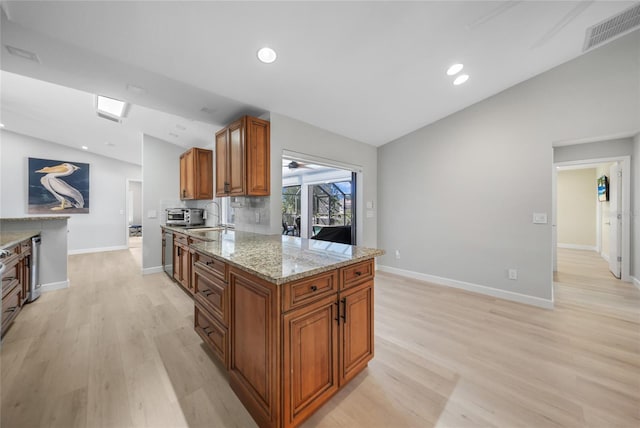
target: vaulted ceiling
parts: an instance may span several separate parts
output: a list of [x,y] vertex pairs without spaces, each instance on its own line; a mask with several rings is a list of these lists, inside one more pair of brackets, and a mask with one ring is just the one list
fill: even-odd
[[[582,54],[586,29],[633,5],[632,1],[576,1],[542,2],[537,1],[321,2],[62,2],[58,1],[32,2],[3,1],[1,70],[93,94],[98,93],[126,100],[152,114],[163,111],[164,128],[151,130],[152,135],[183,145],[201,145],[201,139],[218,128],[242,114],[280,113],[369,144],[381,145],[446,116]],[[22,90],[9,91],[2,82],[2,119],[8,129],[20,132],[46,134],[51,119],[37,122],[34,111],[16,112],[37,104],[33,94],[18,102]],[[464,63],[464,72],[470,75],[468,82],[455,87],[445,70],[453,63]],[[256,51],[265,45],[276,49],[278,61],[264,65],[256,60]],[[38,62],[8,53],[6,45],[36,54]],[[131,119],[131,126],[143,132],[152,125]],[[191,128],[190,123],[204,133],[190,136],[181,127]],[[18,126],[11,123],[20,114],[32,117]],[[64,113],[71,99],[51,115]],[[5,94],[11,94],[11,104]]]

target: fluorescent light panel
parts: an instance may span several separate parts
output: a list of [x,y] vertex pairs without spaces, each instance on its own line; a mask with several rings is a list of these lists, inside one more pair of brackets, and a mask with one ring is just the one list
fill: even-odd
[[125,112],[127,104],[126,102],[119,100],[99,95],[97,97],[97,110],[102,113],[115,117],[120,118],[124,117]]

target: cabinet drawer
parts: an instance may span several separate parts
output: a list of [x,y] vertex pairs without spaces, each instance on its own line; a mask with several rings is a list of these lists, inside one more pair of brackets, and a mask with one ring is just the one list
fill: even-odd
[[1,262],[6,265],[10,265],[14,261],[18,260],[19,256],[20,249],[20,245],[15,245],[11,247],[3,250],[2,249],[2,254],[0,257],[0,262]]
[[196,302],[195,305],[194,326],[195,330],[209,347],[220,361],[224,364],[225,368],[229,369],[229,355],[228,330],[223,326],[214,320],[208,315],[207,311]]
[[199,265],[195,265],[193,279],[193,283],[194,295],[198,302],[214,316],[223,325],[228,326],[229,316],[229,294],[227,284],[223,282],[221,278],[212,275]]
[[222,281],[227,282],[227,264],[221,261],[209,256],[198,253],[194,253],[193,264],[203,269],[220,278]]
[[5,264],[6,269],[2,275],[2,292],[3,298],[20,280],[20,266],[18,258],[11,258],[9,263]]
[[188,246],[188,237],[185,235],[174,233],[174,243],[178,243],[183,245]]
[[340,269],[341,283],[341,289],[344,289],[371,279],[374,277],[374,270],[373,259],[369,260],[345,267]]
[[204,240],[197,238],[192,237],[188,237],[188,239],[189,245],[194,244],[196,244],[205,242]]
[[336,292],[338,291],[338,278],[334,270],[330,272],[321,274],[289,283],[283,285],[283,311],[287,311],[294,308],[299,307]]
[[16,280],[15,285],[2,300],[2,316],[1,320],[2,324],[2,330],[0,334],[3,335],[11,323],[15,318],[20,310],[21,296],[21,287],[17,286],[17,282]]

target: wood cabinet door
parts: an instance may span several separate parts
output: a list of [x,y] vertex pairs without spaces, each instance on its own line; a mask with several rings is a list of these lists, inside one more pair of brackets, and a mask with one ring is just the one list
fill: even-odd
[[194,167],[193,150],[189,150],[180,156],[180,199],[194,199]]
[[245,148],[247,161],[247,183],[246,194],[256,196],[265,196],[270,194],[270,122],[251,117],[248,117],[246,127],[247,131]]
[[338,333],[336,295],[334,294],[318,302],[283,315],[283,339],[284,351],[283,358],[284,406],[283,423],[284,427],[296,426],[326,402],[338,389],[339,384],[338,371]]
[[231,305],[230,316],[230,365],[229,378],[231,387],[259,426],[279,427],[280,411],[280,403],[281,337],[278,286],[253,276],[233,267],[229,267],[230,301]]
[[217,197],[223,197],[227,195],[225,183],[228,185],[227,173],[228,149],[228,131],[226,128],[216,133],[215,156],[215,193]]
[[195,192],[194,199],[213,199],[213,152],[205,149],[194,149],[196,154],[194,159],[196,176],[194,180],[195,184]]
[[374,355],[373,316],[373,280],[339,294],[341,312],[341,333],[340,342],[341,346],[340,361],[340,385],[345,384],[365,368]]
[[227,155],[229,159],[228,164],[228,171],[227,175],[229,184],[228,188],[230,196],[244,195],[246,187],[245,178],[245,120],[244,118],[229,125],[228,130],[228,143],[229,151]]
[[24,256],[21,262],[21,269],[22,269],[20,281],[21,285],[21,300],[20,305],[23,306],[29,296],[31,279],[31,263],[32,257],[30,253]]
[[173,276],[176,281],[181,282],[181,271],[182,267],[181,258],[181,247],[177,244],[174,243],[173,250]]

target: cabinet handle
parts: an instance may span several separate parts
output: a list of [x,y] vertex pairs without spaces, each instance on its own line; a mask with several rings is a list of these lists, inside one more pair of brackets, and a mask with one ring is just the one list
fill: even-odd
[[186,189],[183,189],[182,192],[182,197],[184,198],[186,194]]
[[208,266],[210,266],[214,264],[214,262],[212,261],[207,261],[205,264]]
[[207,289],[208,290],[203,290],[202,292],[205,296],[206,297],[210,296],[210,295],[214,294],[211,290]]
[[336,316],[335,320],[336,320],[338,325],[340,325],[340,302],[338,301],[334,303],[336,306]]
[[346,306],[346,302],[347,298],[346,297],[342,299],[341,300],[341,301],[343,305],[343,313],[342,318],[344,323],[346,323],[347,319],[346,314],[347,313]]
[[362,274],[362,272],[358,271],[356,271],[355,274],[357,276],[361,276]]
[[3,281],[7,281],[9,282],[15,279],[15,277],[13,276],[9,277],[5,277],[4,276]]
[[313,285],[310,287],[311,291],[317,291],[318,287],[315,285]]
[[230,184],[227,182],[225,182],[224,185],[224,193],[229,193],[230,191]]
[[209,336],[212,332],[212,331],[207,330],[209,329],[208,325],[207,327],[204,327],[202,328],[205,333]]
[[177,255],[180,256],[181,256],[181,247],[177,247]]

